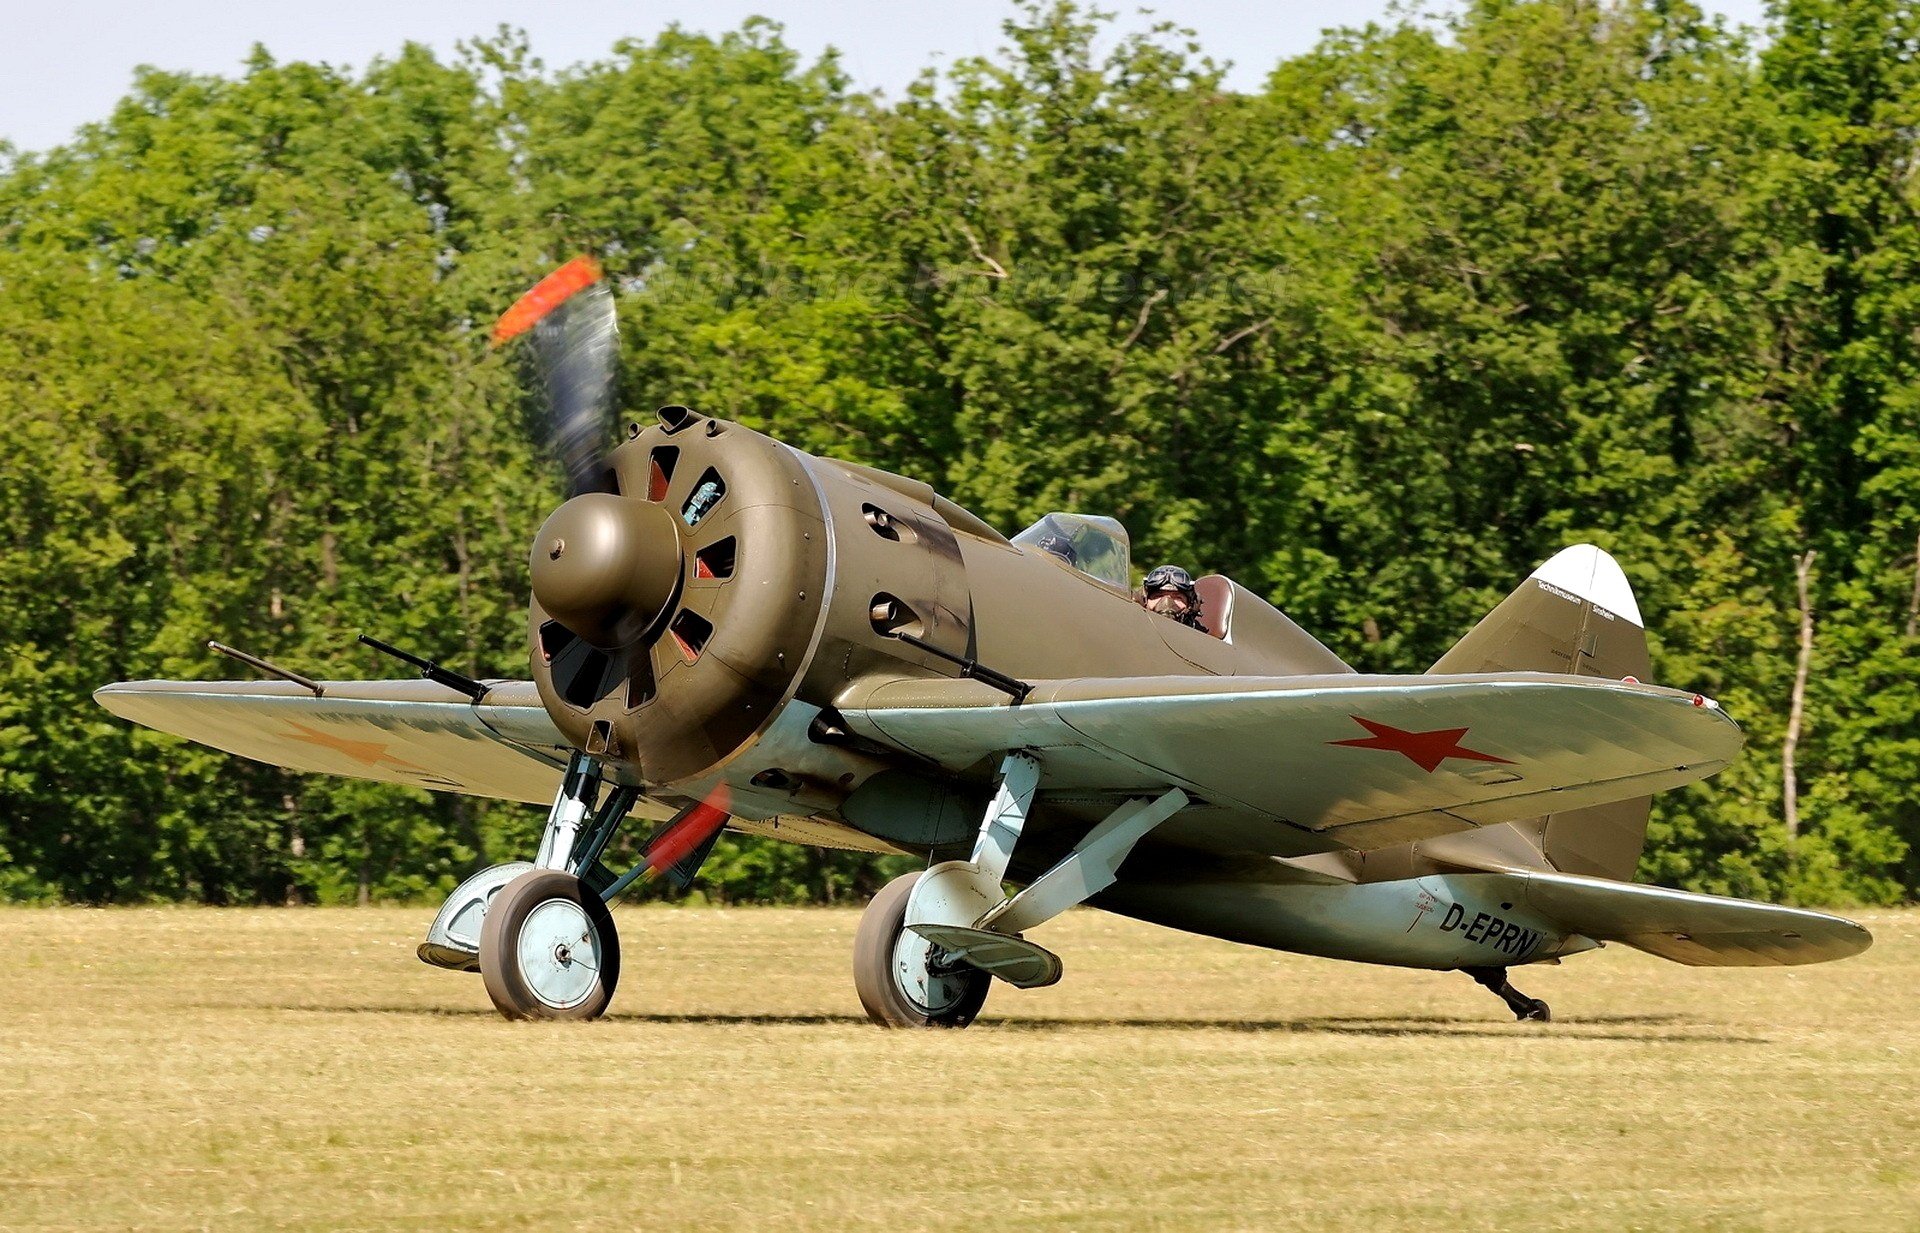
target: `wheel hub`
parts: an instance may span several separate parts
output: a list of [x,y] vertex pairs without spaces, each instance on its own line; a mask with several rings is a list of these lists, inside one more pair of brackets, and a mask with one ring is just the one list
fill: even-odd
[[579,904],[555,897],[539,904],[529,912],[522,927],[517,951],[521,969],[529,989],[540,1002],[557,1010],[566,1010],[584,1003],[594,992],[598,975],[600,954],[596,931]]
[[964,997],[968,989],[964,965],[955,966],[939,964],[935,947],[912,931],[903,929],[896,940],[894,948],[894,975],[901,992],[921,1012],[934,1016],[948,1009]]

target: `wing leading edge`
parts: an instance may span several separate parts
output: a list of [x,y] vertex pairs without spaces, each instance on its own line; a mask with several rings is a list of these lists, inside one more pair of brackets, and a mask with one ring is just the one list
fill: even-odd
[[1550,674],[1505,673],[1461,676],[1192,677],[1041,682],[1024,703],[1009,707],[1004,696],[967,681],[893,682],[850,692],[838,709],[855,731],[958,770],[1011,748],[1035,749],[1047,768],[1042,791],[1137,792],[1153,786],[1177,786],[1213,805],[1289,823],[1349,849],[1368,850],[1502,822],[1641,796],[1704,778],[1725,767],[1743,743],[1739,728],[1712,703],[1695,695],[1647,685]]
[[297,771],[323,773],[530,803],[549,803],[557,790],[569,745],[545,713],[531,682],[496,681],[478,703],[444,686],[421,680],[324,682],[321,698],[290,682],[208,682],[148,681],[116,683],[95,691],[95,700],[118,717],[233,754]]

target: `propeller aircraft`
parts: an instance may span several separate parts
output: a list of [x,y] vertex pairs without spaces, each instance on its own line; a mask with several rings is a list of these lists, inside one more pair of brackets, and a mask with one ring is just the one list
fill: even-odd
[[[1423,675],[1362,675],[1259,595],[1218,574],[1193,584],[1199,627],[1148,611],[1134,595],[1127,533],[1112,519],[1057,512],[1010,539],[922,482],[802,452],[740,424],[670,405],[604,453],[616,344],[613,296],[584,257],[548,276],[500,320],[496,341],[531,332],[545,392],[549,443],[567,472],[569,496],[532,538],[528,679],[477,680],[364,638],[420,669],[422,679],[318,682],[235,651],[280,681],[112,683],[95,697],[118,717],[286,768],[550,806],[537,853],[475,874],[452,892],[417,952],[430,965],[478,973],[493,1004],[510,1019],[586,1019],[606,1012],[622,967],[611,903],[643,876],[690,881],[723,828],[792,842],[922,857],[928,868],[892,881],[864,911],[854,945],[855,990],[870,1019],[886,1027],[965,1027],[997,981],[1027,989],[1057,982],[1064,964],[1028,934],[1080,903],[1235,942],[1351,961],[1468,973],[1523,1019],[1548,1019],[1548,1007],[1511,986],[1507,973],[1616,942],[1689,965],[1791,965],[1845,958],[1870,944],[1864,928],[1827,914],[1634,884],[1652,794],[1715,774],[1738,754],[1742,733],[1711,699],[1650,683],[1646,631],[1624,572],[1597,546],[1572,545],[1542,565]],[[628,816],[655,826],[634,867],[619,873],[601,859]]]

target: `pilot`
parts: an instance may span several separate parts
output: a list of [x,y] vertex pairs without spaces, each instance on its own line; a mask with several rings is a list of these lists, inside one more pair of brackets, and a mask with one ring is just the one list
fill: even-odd
[[1161,565],[1148,573],[1143,581],[1139,602],[1148,610],[1170,618],[1203,632],[1209,632],[1202,619],[1202,610],[1195,585],[1189,572],[1179,566]]
[[1071,542],[1067,537],[1056,532],[1049,532],[1040,538],[1037,547],[1059,558],[1069,565],[1077,567],[1077,554]]

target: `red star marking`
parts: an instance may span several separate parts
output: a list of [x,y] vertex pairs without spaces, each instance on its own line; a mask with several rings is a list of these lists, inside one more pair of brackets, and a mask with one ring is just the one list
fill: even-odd
[[1462,728],[1417,732],[1403,730],[1357,716],[1350,717],[1371,733],[1371,737],[1327,742],[1332,745],[1385,750],[1401,753],[1430,774],[1450,757],[1493,763],[1511,764],[1511,760],[1465,748],[1459,742],[1469,729]]
[[287,738],[335,751],[365,766],[378,767],[383,763],[406,770],[419,771],[424,769],[387,754],[388,743],[371,741],[359,741],[335,735],[309,727],[296,721],[288,720],[289,725],[298,731],[281,734]]

